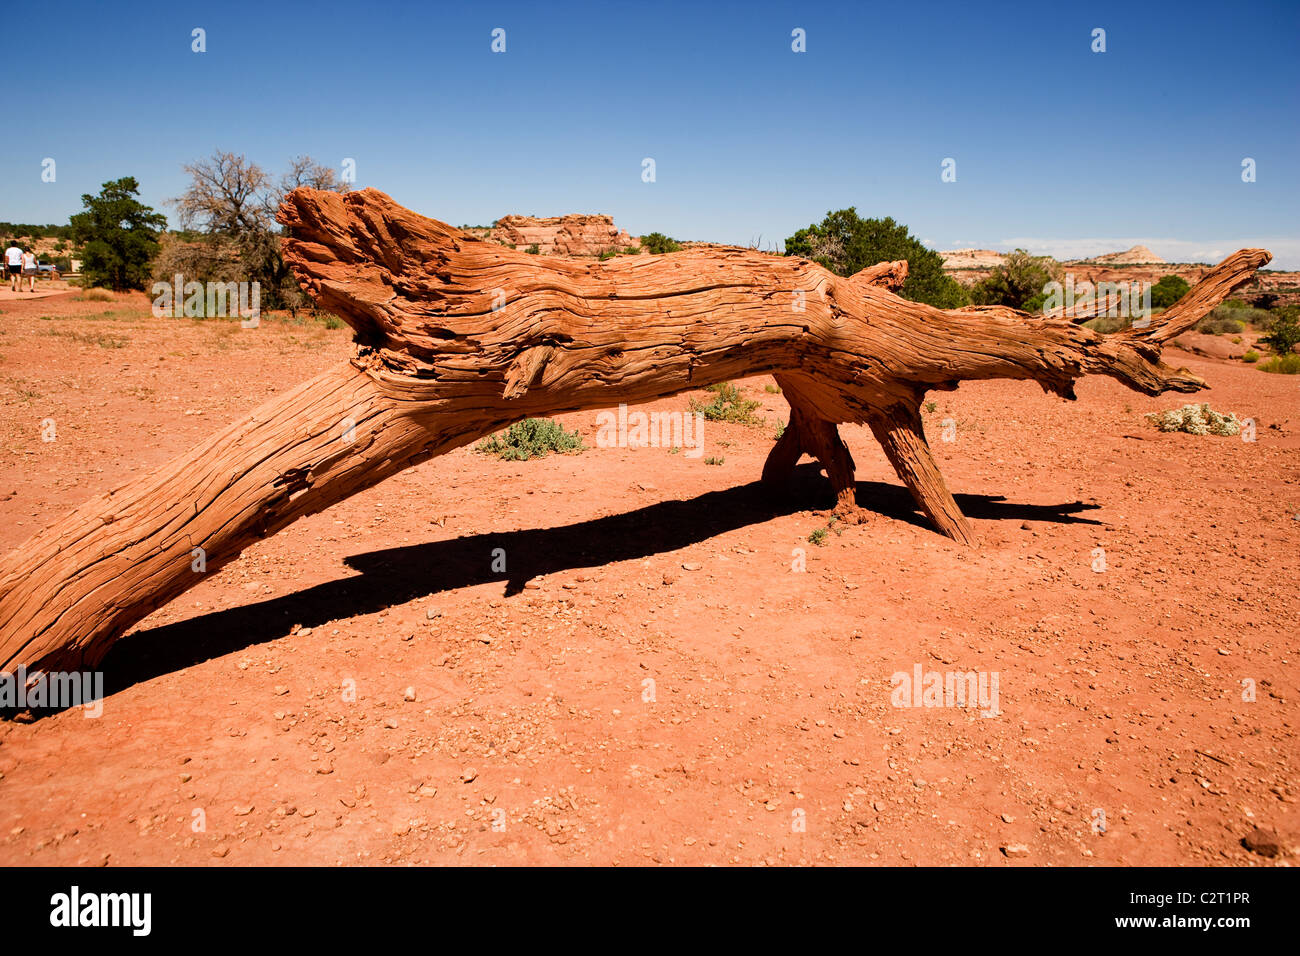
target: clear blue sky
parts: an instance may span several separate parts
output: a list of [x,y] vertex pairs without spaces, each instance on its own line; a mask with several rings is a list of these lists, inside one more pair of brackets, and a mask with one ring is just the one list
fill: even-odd
[[[156,208],[185,188],[181,166],[218,148],[240,152],[277,174],[292,155],[307,154],[336,168],[346,156],[356,159],[357,185],[381,188],[409,207],[454,224],[485,223],[508,213],[605,212],[630,231],[769,246],[831,210],[855,204],[862,215],[893,216],[934,248],[1012,246],[1069,255],[1144,242],[1169,259],[1204,259],[1248,243],[1272,247],[1276,266],[1300,268],[1300,3],[767,3],[505,3],[39,2],[9,5],[0,29],[7,94],[0,144],[0,221],[63,222],[106,180],[132,174]],[[194,27],[206,29],[207,53],[190,52]],[[1094,27],[1106,29],[1107,53],[1090,52]],[[1257,182],[1241,182],[1242,158],[1257,160]],[[791,52],[791,30],[806,29],[807,53]],[[492,54],[490,32],[506,29],[506,53]],[[957,182],[940,182],[940,163],[955,158]],[[657,182],[641,182],[642,158],[656,160]],[[41,182],[41,161],[56,160],[57,181]]]

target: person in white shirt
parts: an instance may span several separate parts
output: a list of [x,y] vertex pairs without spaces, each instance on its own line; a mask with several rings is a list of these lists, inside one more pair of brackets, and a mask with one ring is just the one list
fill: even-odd
[[11,290],[17,293],[20,282],[22,267],[22,251],[14,242],[5,251],[4,257],[5,271],[11,282]]
[[35,281],[39,273],[38,260],[35,254],[29,250],[25,250],[22,255],[22,259],[23,277],[27,278],[29,286],[29,292],[35,293]]

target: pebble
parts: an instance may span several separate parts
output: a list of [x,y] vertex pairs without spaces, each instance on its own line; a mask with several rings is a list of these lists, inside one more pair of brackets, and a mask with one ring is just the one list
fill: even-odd
[[1029,855],[1029,848],[1023,844],[1007,844],[1000,848],[1004,855],[1010,858],[1025,857]]

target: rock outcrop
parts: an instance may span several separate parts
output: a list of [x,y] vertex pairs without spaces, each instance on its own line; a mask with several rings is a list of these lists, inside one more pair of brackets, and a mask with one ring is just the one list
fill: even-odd
[[539,254],[552,255],[596,256],[612,250],[622,250],[638,245],[638,240],[614,225],[612,217],[607,215],[570,214],[563,216],[542,218],[510,214],[498,220],[489,233],[490,239],[526,252],[535,245]]
[[967,269],[991,269],[1001,264],[1005,254],[993,250],[981,249],[962,249],[942,252],[938,253],[944,258],[944,266],[946,270]]
[[1087,261],[1108,265],[1153,264],[1164,264],[1168,262],[1143,245],[1136,245],[1127,250],[1097,256]]

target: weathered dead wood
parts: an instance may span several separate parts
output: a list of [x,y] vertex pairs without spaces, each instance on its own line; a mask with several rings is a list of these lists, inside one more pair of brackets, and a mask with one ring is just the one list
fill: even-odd
[[1201,317],[1271,258],[1265,250],[1243,250],[1228,258],[1149,328],[1103,336],[1065,320],[1037,318],[1005,308],[936,309],[895,296],[907,264],[885,263],[844,279],[807,260],[727,248],[597,262],[530,255],[474,238],[403,208],[376,190],[341,195],[298,189],[281,208],[287,262],[321,306],[340,315],[356,331],[357,357],[273,400],[158,471],[81,506],[0,560],[0,669],[57,670],[94,665],[127,628],[237,555],[247,545],[403,469],[527,417],[639,403],[747,375],[775,373],[791,405],[791,423],[766,464],[763,477],[778,484],[805,452],[822,460],[836,492],[838,510],[853,509],[853,461],[835,426],[842,421],[867,423],[924,512],[944,534],[966,543],[974,536],[940,476],[924,437],[918,408],[925,393],[972,379],[1029,379],[1068,399],[1082,374],[1104,374],[1146,394],[1200,389],[1201,380],[1160,363],[1160,345]]

